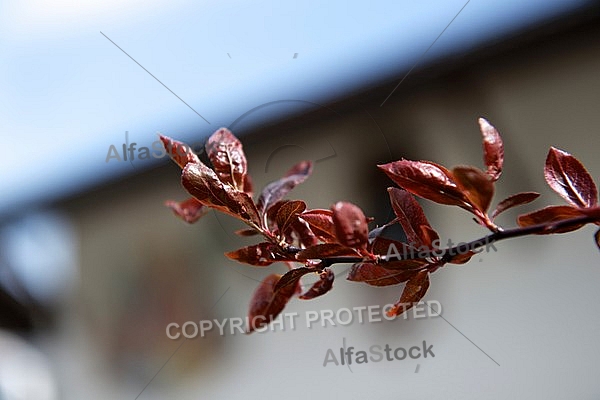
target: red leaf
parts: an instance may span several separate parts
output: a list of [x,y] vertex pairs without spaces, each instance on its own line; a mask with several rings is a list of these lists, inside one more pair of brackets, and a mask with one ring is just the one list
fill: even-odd
[[421,161],[400,160],[383,165],[377,166],[382,170],[398,185],[408,191],[416,195],[438,203],[450,205],[467,206],[467,200],[464,194],[461,192],[453,178],[452,174],[444,167],[431,162]]
[[394,304],[394,306],[387,311],[387,315],[390,317],[398,316],[410,309],[424,297],[430,285],[429,276],[427,271],[424,270],[419,272],[409,279],[398,302]]
[[287,177],[295,175],[310,175],[312,171],[312,162],[307,160],[305,160],[296,164],[289,169],[283,177]]
[[187,163],[199,163],[200,161],[196,154],[192,150],[189,146],[182,142],[174,140],[167,136],[159,135],[159,137],[167,153],[181,168],[185,167]]
[[591,207],[596,205],[598,196],[596,187],[592,178],[581,162],[571,155],[561,150],[552,147],[547,155],[544,173],[546,181],[551,188],[571,204],[578,207]]
[[320,296],[324,295],[332,289],[335,276],[332,270],[326,269],[321,272],[318,282],[317,280],[310,289],[298,298],[305,300],[313,299]]
[[600,225],[600,206],[596,206],[596,207],[587,208],[583,209],[580,209],[581,212],[589,217],[591,217],[595,219],[594,223],[597,225]]
[[[583,216],[586,214],[581,210],[579,208],[571,206],[549,206],[539,210],[519,216],[517,220],[519,226],[524,227],[541,224],[545,224]],[[576,230],[586,224],[579,224],[574,226],[558,229],[548,230],[537,234],[565,233]]]
[[368,227],[366,218],[361,209],[352,203],[344,202],[339,202],[333,205],[331,209],[333,213],[332,217],[338,242],[346,246],[354,248],[366,248],[368,241]]
[[318,244],[318,240],[311,229],[308,223],[296,217],[292,224],[292,228],[294,232],[296,232],[297,236],[300,241],[305,247],[309,247]]
[[457,264],[464,264],[468,262],[476,253],[471,250],[463,254],[457,254],[453,256],[452,257],[448,262],[450,263]]
[[270,206],[280,200],[295,187],[306,180],[312,171],[312,163],[309,161],[302,161],[291,168],[284,177],[267,185],[263,190],[257,202],[257,207],[261,214],[265,212]]
[[438,241],[437,246],[439,246],[439,236],[437,232],[431,227],[427,225],[421,225],[420,227],[421,231],[421,235],[426,243],[430,243],[432,244],[431,248],[436,246],[435,242]]
[[389,270],[397,271],[401,270],[406,271],[413,271],[422,269],[431,263],[425,259],[421,258],[416,258],[414,259],[409,259],[394,261],[382,261],[379,265]]
[[206,206],[211,207],[246,221],[250,221],[257,225],[260,225],[260,219],[255,205],[253,201],[246,193],[235,190],[232,186],[225,184],[219,180],[215,172],[202,163],[188,163],[182,173],[182,183],[185,189],[201,203]]
[[308,223],[314,234],[320,239],[326,242],[336,242],[335,230],[335,226],[333,222],[333,213],[331,210],[317,209],[309,210],[299,215],[300,218]]
[[516,206],[527,204],[538,198],[541,194],[534,192],[522,192],[510,196],[499,202],[494,211],[492,212],[491,217],[493,219],[498,215],[503,212],[507,210]]
[[244,192],[246,192],[251,198],[253,195],[253,183],[251,178],[249,174],[247,173],[244,177],[244,182],[243,186]]
[[279,274],[271,274],[264,279],[254,293],[249,307],[248,318],[250,320],[248,333],[261,328],[269,323],[279,315],[291,298],[297,292],[297,286],[290,285],[277,291],[273,289],[281,277]]
[[[423,230],[422,227],[431,227],[420,205],[410,193],[404,190],[390,187],[388,190],[392,207],[406,235],[408,240],[413,246],[418,247],[424,245],[428,247],[432,247],[432,241],[437,239],[436,235],[432,228],[430,232]],[[432,236],[431,231],[433,232],[435,235]]]
[[356,257],[360,255],[358,252],[351,248],[342,245],[337,243],[326,243],[309,247],[297,253],[296,258],[300,260],[321,259],[335,257]]
[[380,236],[374,239],[370,247],[370,252],[373,254],[383,256],[390,256],[380,263],[385,269],[396,270],[400,269],[409,270],[419,269],[430,263],[424,258],[418,258],[420,250],[429,252],[431,249],[425,246],[417,247]]
[[272,230],[276,230],[276,218],[280,207],[284,204],[290,200],[282,200],[276,202],[269,206],[268,210],[266,212],[268,223],[269,224],[268,228]]
[[482,214],[486,213],[491,203],[494,192],[494,186],[493,182],[485,173],[474,167],[470,166],[461,166],[453,168],[452,172],[459,187],[468,199],[468,201],[475,209],[479,210]]
[[299,200],[295,201],[290,201],[286,202],[278,209],[276,219],[277,225],[281,234],[284,234],[287,230],[293,223],[298,218],[298,214],[302,213],[306,208],[306,203],[302,201]]
[[412,248],[413,253],[417,251],[417,247],[411,246],[405,243],[390,239],[381,236],[377,236],[373,241],[369,247],[372,254],[384,256],[391,253],[395,253],[395,251],[391,251],[391,246],[394,245],[396,250],[400,253],[401,257],[404,254],[410,254]]
[[304,275],[317,272],[314,268],[301,267],[295,268],[290,270],[284,274],[275,286],[274,290],[277,291],[281,290],[290,285],[294,285],[295,286]]
[[504,157],[503,143],[498,131],[486,120],[483,117],[478,120],[483,139],[483,146],[484,162],[487,168],[486,174],[490,177],[493,182],[499,179],[502,172]]
[[352,268],[347,277],[348,280],[356,282],[363,282],[372,286],[385,286],[396,285],[405,282],[415,275],[415,271],[391,271],[379,265],[367,262],[360,262],[352,266]]
[[244,263],[256,266],[267,266],[276,261],[282,261],[286,258],[278,254],[278,248],[274,244],[267,242],[263,242],[258,244],[244,247],[234,251],[226,253],[225,254],[228,258]]
[[192,197],[182,202],[171,201],[166,201],[165,204],[168,207],[173,211],[175,215],[179,217],[186,222],[191,224],[195,222],[208,212],[208,209],[201,204],[196,198]]
[[261,233],[254,229],[242,229],[235,231],[235,235],[236,234],[243,237],[255,236]]
[[244,191],[244,184],[246,180],[247,170],[247,161],[240,141],[226,128],[221,128],[212,134],[209,138],[205,146],[209,158],[217,175],[222,182],[232,185],[236,189],[240,191]]

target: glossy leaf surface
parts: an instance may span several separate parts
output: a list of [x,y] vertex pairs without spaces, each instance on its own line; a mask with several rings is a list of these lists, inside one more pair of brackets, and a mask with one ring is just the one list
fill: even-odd
[[494,184],[487,174],[476,168],[471,166],[461,166],[453,168],[452,172],[459,187],[467,198],[469,203],[477,210],[484,214],[487,212],[494,194]]
[[353,265],[347,277],[348,280],[356,282],[362,282],[374,286],[387,286],[396,285],[405,282],[415,275],[415,272],[411,271],[392,271],[385,268],[380,265],[368,262],[361,262]]
[[416,247],[424,246],[431,247],[432,243],[436,238],[431,232],[435,233],[432,228],[430,232],[421,228],[424,226],[431,228],[431,227],[421,207],[414,197],[408,191],[390,187],[388,190],[391,204],[395,214],[405,233],[410,244]]
[[221,181],[231,185],[238,190],[243,191],[245,186],[247,171],[247,161],[240,141],[226,128],[221,128],[210,136],[205,146],[209,158],[213,166],[215,172]]
[[332,242],[336,241],[335,226],[333,222],[333,213],[331,210],[317,209],[305,211],[298,217],[307,222],[315,235],[322,240],[326,242]]
[[424,297],[430,285],[429,274],[427,271],[421,271],[409,279],[406,284],[399,301],[387,311],[387,315],[391,317],[400,315],[410,309]]
[[303,294],[298,298],[305,300],[313,299],[321,296],[329,292],[333,288],[333,284],[335,277],[335,275],[331,269],[325,269],[319,276],[319,280],[314,283],[309,290]]
[[317,271],[313,268],[304,267],[295,268],[290,270],[284,274],[275,286],[274,290],[277,291],[282,289],[290,285],[296,285],[303,276],[310,273],[314,273]]
[[492,220],[501,213],[511,208],[522,205],[527,204],[533,201],[538,198],[541,194],[534,192],[522,192],[510,196],[500,201],[491,215]]
[[591,176],[582,164],[574,157],[568,153],[552,147],[547,155],[544,173],[546,181],[551,188],[571,204],[577,207],[591,207],[597,204],[598,196],[596,187]]
[[256,266],[267,266],[276,261],[279,261],[286,258],[277,255],[277,246],[271,243],[263,242],[258,244],[244,247],[234,251],[226,253],[225,254],[228,258],[244,263]]
[[332,217],[338,242],[346,246],[353,248],[366,248],[368,241],[368,229],[367,220],[361,209],[352,203],[344,202],[338,202],[332,206]]
[[297,291],[297,287],[293,285],[289,285],[278,291],[274,290],[275,286],[282,276],[278,274],[271,274],[265,278],[253,294],[248,313],[249,325],[248,333],[261,328],[269,323],[279,315],[289,301]]
[[467,202],[466,196],[463,194],[454,181],[451,172],[444,167],[427,161],[419,161],[401,160],[382,165],[377,166],[382,170],[397,184],[402,188],[413,194],[438,203],[452,205],[465,206]]
[[276,222],[279,229],[281,233],[286,232],[289,227],[297,220],[299,214],[303,212],[306,208],[305,202],[298,200],[294,201],[290,201],[286,202],[278,209],[276,217]]
[[281,200],[295,187],[306,180],[310,175],[312,171],[312,163],[309,161],[302,161],[291,168],[285,176],[267,185],[263,190],[257,202],[257,207],[260,212],[263,213],[273,204]]
[[182,183],[185,189],[201,203],[206,206],[214,208],[241,219],[252,222],[256,224],[260,224],[260,219],[255,205],[253,201],[246,193],[235,190],[232,186],[226,184],[220,181],[215,172],[201,162],[199,163],[188,163],[182,173]]
[[192,151],[190,147],[184,143],[163,135],[158,135],[161,141],[165,150],[170,157],[174,161],[183,169],[188,163],[199,163],[200,161],[196,154]]
[[[541,224],[546,224],[583,216],[585,215],[581,210],[576,207],[570,206],[549,206],[539,210],[519,216],[517,220],[518,224],[522,227],[524,227]],[[540,234],[559,233],[563,233],[573,231],[580,228],[585,224],[579,224],[574,226],[558,229],[550,229]]]
[[485,118],[480,118],[478,120],[483,140],[483,146],[484,162],[487,168],[486,173],[491,179],[493,181],[498,180],[502,172],[504,160],[504,152],[503,143],[499,133]]
[[195,222],[208,212],[208,208],[204,206],[195,198],[193,197],[181,202],[171,201],[165,202],[165,205],[171,209],[173,213],[184,221],[191,224]]
[[309,247],[299,252],[296,256],[298,260],[321,259],[335,257],[355,257],[359,256],[359,253],[351,248],[337,243],[326,243]]

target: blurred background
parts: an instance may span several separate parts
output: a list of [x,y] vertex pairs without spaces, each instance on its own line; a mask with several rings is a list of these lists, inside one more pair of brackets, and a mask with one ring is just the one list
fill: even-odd
[[[285,311],[300,313],[297,329],[248,335],[220,335],[214,330],[203,338],[170,340],[165,333],[168,323],[245,317],[251,295],[262,278],[285,267],[256,268],[229,261],[222,253],[257,241],[232,234],[240,225],[231,218],[211,212],[193,226],[181,222],[163,203],[188,197],[179,182],[179,168],[167,158],[121,159],[123,144],[152,148],[158,132],[200,147],[209,135],[224,125],[242,139],[257,189],[282,175],[293,163],[306,159],[315,161],[314,175],[290,195],[307,201],[311,208],[327,208],[338,199],[355,202],[380,225],[390,218],[386,187],[392,185],[375,166],[402,158],[431,160],[445,165],[482,164],[478,117],[485,117],[500,130],[504,140],[506,165],[495,201],[518,191],[533,190],[543,194],[534,204],[502,216],[499,223],[513,227],[516,214],[562,201],[545,186],[542,172],[547,149],[553,145],[578,156],[594,177],[600,176],[600,112],[600,3],[580,0],[474,1],[277,2],[156,0],[106,1],[2,1],[0,5],[0,133],[4,149],[0,170],[0,399],[157,399],[358,398],[499,399],[512,398],[600,398],[597,337],[600,270],[591,227],[566,235],[524,238],[498,244],[498,251],[479,255],[466,265],[449,266],[434,274],[426,299],[440,302],[443,317],[306,328],[305,312],[393,303],[403,287],[374,288],[344,280],[345,265],[336,265],[335,291],[313,301],[292,300]],[[433,346],[434,358],[345,366],[323,365],[327,350],[348,346],[365,349],[377,344],[408,348],[425,340]],[[485,235],[464,211],[422,202],[434,228],[455,242]],[[121,158],[110,157],[113,144]]]

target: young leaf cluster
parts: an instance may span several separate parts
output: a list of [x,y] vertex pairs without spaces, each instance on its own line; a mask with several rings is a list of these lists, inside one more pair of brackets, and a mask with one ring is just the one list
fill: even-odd
[[[263,241],[224,254],[230,259],[257,267],[263,267],[282,261],[289,269],[285,274],[270,274],[259,285],[251,300],[248,314],[251,332],[271,322],[294,296],[304,300],[314,299],[332,290],[335,276],[331,269],[335,263],[353,263],[347,279],[379,287],[405,283],[399,299],[386,313],[391,317],[400,315],[422,299],[430,285],[429,275],[448,263],[461,264],[468,262],[478,249],[490,242],[526,235],[570,232],[590,223],[600,225],[600,212],[597,189],[589,173],[575,157],[561,150],[550,148],[543,173],[549,186],[567,201],[567,205],[549,206],[517,217],[518,227],[506,230],[495,223],[496,216],[509,209],[532,202],[540,195],[534,192],[517,193],[502,200],[490,211],[497,181],[501,176],[504,163],[503,142],[497,130],[482,117],[479,124],[482,137],[484,170],[471,166],[458,166],[450,169],[429,161],[398,160],[378,167],[399,187],[387,188],[395,218],[382,227],[368,228],[371,221],[357,205],[342,201],[335,203],[328,209],[310,209],[304,201],[286,199],[287,195],[310,176],[312,169],[311,161],[303,161],[295,165],[281,178],[269,184],[255,197],[242,144],[228,129],[221,128],[210,137],[205,146],[210,165],[204,164],[185,144],[162,135],[160,139],[171,158],[182,168],[181,182],[191,197],[181,202],[167,201],[166,205],[179,217],[189,223],[194,223],[210,209],[227,214],[242,221],[248,228],[235,232],[242,236],[259,236]],[[427,219],[415,196],[446,205],[457,206],[472,214],[476,222],[491,232],[488,236],[459,246],[441,249],[439,236]],[[398,223],[406,234],[406,243],[381,236],[383,228]],[[307,291],[302,291],[301,279],[307,274],[316,274],[319,278]],[[595,233],[596,244],[600,247],[600,230]]]

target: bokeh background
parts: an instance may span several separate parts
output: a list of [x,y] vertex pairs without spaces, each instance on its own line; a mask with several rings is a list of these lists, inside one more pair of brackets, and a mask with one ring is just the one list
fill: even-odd
[[[282,266],[256,268],[229,261],[223,253],[255,241],[232,234],[241,225],[227,217],[211,212],[194,225],[185,225],[164,206],[164,200],[187,198],[179,183],[179,168],[167,159],[106,160],[110,146],[130,143],[150,147],[158,132],[191,143],[200,143],[221,126],[229,127],[243,142],[257,188],[281,176],[293,163],[307,158],[316,162],[313,176],[291,194],[314,208],[327,208],[337,200],[353,201],[381,225],[391,216],[385,188],[392,184],[374,166],[400,158],[427,159],[449,166],[482,163],[477,117],[484,116],[500,130],[505,142],[506,165],[496,200],[523,189],[539,191],[542,197],[519,212],[562,201],[545,186],[542,171],[547,149],[553,145],[576,155],[596,178],[600,175],[600,119],[600,3],[566,0],[489,1],[259,2],[237,1],[6,1],[0,2],[0,133],[3,145],[0,175],[0,399],[267,399],[343,398],[413,399],[598,398],[599,317],[599,261],[590,226],[569,235],[524,238],[498,244],[498,252],[481,254],[465,265],[449,266],[434,274],[426,299],[440,302],[443,317],[306,328],[305,312],[392,303],[399,297],[402,287],[379,289],[343,280],[344,265],[336,265],[335,291],[312,301],[293,300],[285,311],[300,313],[297,329],[249,335],[219,335],[214,329],[205,338],[169,340],[165,332],[168,323],[244,317],[254,289],[266,274],[285,271]],[[435,358],[345,366],[323,365],[327,350],[345,345],[365,349],[375,344],[407,348],[425,340],[434,347]],[[468,240],[485,234],[463,211],[422,202],[432,224],[445,239]],[[506,213],[499,222],[512,226],[518,211]]]

